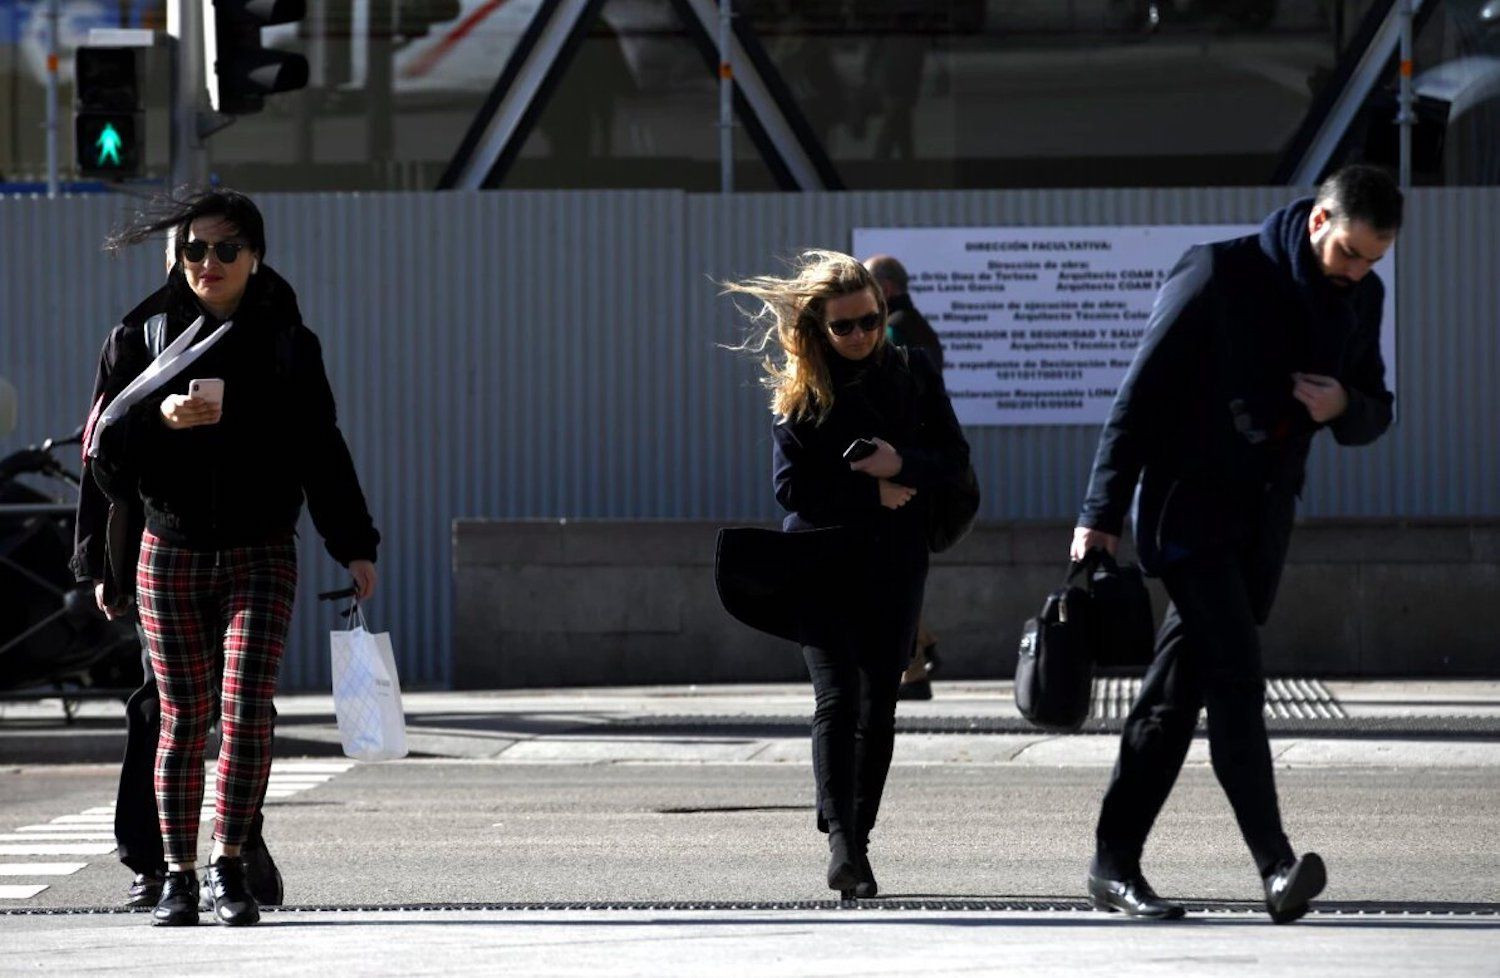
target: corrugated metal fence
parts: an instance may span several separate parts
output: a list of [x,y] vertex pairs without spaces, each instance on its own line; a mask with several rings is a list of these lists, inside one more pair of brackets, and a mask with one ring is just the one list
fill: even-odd
[[[1081,225],[1250,222],[1294,196],[1284,188],[701,196],[664,192],[335,195],[265,195],[270,261],[296,285],[307,321],[322,337],[343,424],[382,531],[382,599],[370,610],[374,625],[390,628],[409,684],[446,684],[451,617],[450,522],[455,516],[764,519],[775,515],[768,485],[769,420],[752,359],[724,350],[744,333],[713,281],[773,269],[774,259],[813,245],[847,250],[854,226]],[[1374,448],[1348,452],[1320,443],[1303,511],[1310,516],[1500,516],[1500,338],[1500,189],[1415,191],[1400,252],[1400,425]],[[0,200],[0,369],[21,391],[21,426],[0,452],[73,428],[85,411],[99,344],[111,324],[161,279],[161,252],[149,245],[112,260],[99,251],[104,235],[129,212],[120,199]],[[1092,427],[971,431],[990,519],[1068,518],[1079,501],[1097,434]],[[284,688],[326,685],[328,609],[315,607],[310,594],[340,577],[304,524],[304,579]]]

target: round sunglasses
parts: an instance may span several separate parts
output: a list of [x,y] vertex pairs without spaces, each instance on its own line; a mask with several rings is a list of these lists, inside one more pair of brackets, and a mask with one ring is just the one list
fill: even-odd
[[850,335],[856,328],[866,333],[873,332],[881,327],[883,318],[879,312],[872,312],[861,317],[831,321],[826,324],[828,329],[836,336],[843,337]]
[[187,261],[195,264],[204,261],[211,247],[218,261],[223,264],[233,264],[237,259],[241,251],[247,247],[243,242],[222,241],[213,244],[200,240],[186,242],[182,248],[182,255]]

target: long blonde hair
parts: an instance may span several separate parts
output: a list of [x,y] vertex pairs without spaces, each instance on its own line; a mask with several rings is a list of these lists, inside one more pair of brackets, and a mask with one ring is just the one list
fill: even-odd
[[[834,392],[827,357],[834,354],[825,333],[825,308],[827,300],[869,290],[876,300],[883,323],[887,315],[886,297],[873,276],[858,260],[846,254],[824,250],[806,250],[798,256],[788,277],[757,276],[736,282],[723,283],[724,294],[748,295],[762,305],[758,312],[739,308],[755,328],[752,337],[735,349],[765,355],[763,384],[771,393],[771,409],[777,415],[793,421],[811,418],[821,424],[833,408]],[[767,351],[774,345],[782,352],[779,359]],[[883,329],[876,342],[885,344]]]

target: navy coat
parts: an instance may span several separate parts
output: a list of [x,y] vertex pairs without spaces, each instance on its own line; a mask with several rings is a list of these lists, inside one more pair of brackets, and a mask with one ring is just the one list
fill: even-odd
[[1379,332],[1385,287],[1373,272],[1352,287],[1335,287],[1319,270],[1305,231],[1312,200],[1306,198],[1270,215],[1259,234],[1192,248],[1183,256],[1157,297],[1147,329],[1102,432],[1079,525],[1118,535],[1134,502],[1134,534],[1142,565],[1153,574],[1175,561],[1216,549],[1243,548],[1253,556],[1252,598],[1259,620],[1265,621],[1280,576],[1312,439],[1320,428],[1292,395],[1294,371],[1337,377],[1349,395],[1346,413],[1326,425],[1340,444],[1361,445],[1377,439],[1392,423],[1393,398],[1385,384]]

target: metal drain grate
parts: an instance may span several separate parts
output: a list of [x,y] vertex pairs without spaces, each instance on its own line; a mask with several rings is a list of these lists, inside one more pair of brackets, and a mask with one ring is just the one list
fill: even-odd
[[[1273,678],[1266,681],[1266,701],[1265,714],[1268,719],[1314,720],[1347,719],[1347,713],[1321,680],[1302,678]],[[1124,720],[1139,694],[1142,680],[1137,677],[1099,677],[1094,680],[1092,717],[1102,720]]]
[[[1016,897],[933,899],[905,899],[898,897],[859,901],[812,900],[800,901],[587,901],[312,905],[262,908],[267,915],[318,913],[432,912],[534,912],[543,913],[601,911],[624,912],[635,911],[717,912],[736,911],[817,911],[834,909],[889,912],[1032,912],[1036,913],[1059,912],[1095,913],[1086,901],[1074,898]],[[1500,903],[1370,901],[1360,902],[1318,901],[1311,910],[1311,916],[1448,917],[1500,917]],[[0,916],[56,916],[146,914],[150,908],[19,907],[0,909]],[[1190,913],[1264,915],[1264,904],[1255,901],[1182,900]]]

